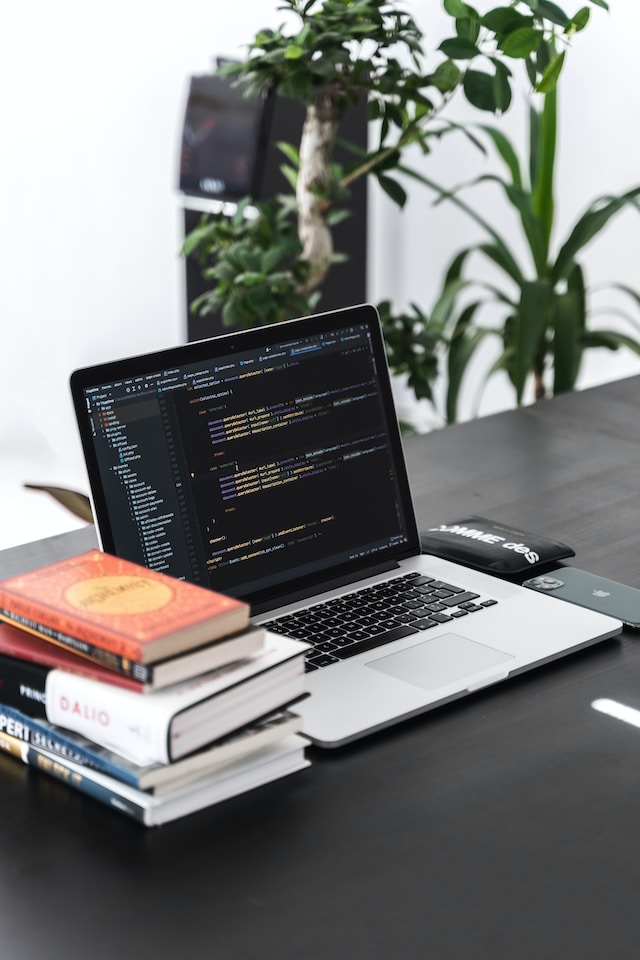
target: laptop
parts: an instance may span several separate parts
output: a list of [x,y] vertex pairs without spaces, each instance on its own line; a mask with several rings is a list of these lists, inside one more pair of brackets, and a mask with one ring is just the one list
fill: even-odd
[[318,746],[338,746],[621,632],[621,622],[432,556],[422,555],[378,315],[373,305],[365,304],[78,369],[71,375],[71,389],[85,457],[99,541],[105,551],[249,601],[255,622],[310,644],[307,661],[309,697],[298,706],[305,734]]

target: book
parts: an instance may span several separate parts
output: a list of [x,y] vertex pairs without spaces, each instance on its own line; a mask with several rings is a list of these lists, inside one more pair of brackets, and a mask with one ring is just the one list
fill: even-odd
[[100,771],[140,790],[158,793],[174,789],[179,785],[185,784],[269,744],[301,730],[302,718],[293,713],[281,711],[218,740],[211,746],[170,764],[137,764],[75,732],[60,728],[43,719],[31,717],[9,706],[0,704],[0,736],[8,736],[17,741],[41,748],[61,759],[68,759],[82,766]]
[[139,790],[101,772],[84,767],[71,760],[61,758],[41,748],[23,742],[7,734],[0,734],[0,749],[21,759],[24,763],[53,777],[149,827],[162,825],[278,779],[309,766],[304,751],[308,741],[295,733],[254,752],[173,791],[158,795]]
[[40,637],[36,634],[0,620],[0,663],[5,656],[38,664],[46,668],[56,668],[80,674],[102,682],[110,683],[140,693],[147,693],[212,670],[257,652],[264,643],[265,629],[251,624],[242,632],[169,659],[146,665],[135,665],[134,676],[120,672]]
[[229,733],[285,707],[306,695],[303,657],[308,644],[266,632],[264,646],[252,656],[191,679],[142,696],[135,692],[62,670],[0,655],[0,702],[16,708],[28,716],[44,718],[57,726],[75,731],[139,764],[171,763],[210,744]]
[[93,548],[88,551],[0,582],[0,617],[113,668],[127,671],[129,662],[137,664],[155,663],[245,629],[249,621],[249,606],[242,601],[144,567]]

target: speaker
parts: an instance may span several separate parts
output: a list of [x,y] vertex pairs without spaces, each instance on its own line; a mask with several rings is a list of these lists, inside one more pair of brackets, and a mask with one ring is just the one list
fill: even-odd
[[[185,235],[192,231],[201,220],[203,200],[236,201],[246,195],[260,201],[292,190],[279,168],[287,161],[277,145],[281,140],[298,146],[305,117],[305,107],[297,101],[275,95],[244,98],[228,78],[213,76],[191,78],[182,137],[179,187],[183,195]],[[352,184],[347,205],[350,215],[333,228],[335,250],[347,255],[347,262],[333,265],[320,290],[321,298],[317,310],[322,311],[364,302],[366,297],[367,231],[367,197],[366,176]],[[202,276],[200,266],[195,258],[185,259],[185,292],[188,341],[198,340],[224,332],[220,316],[201,317],[190,312],[189,305],[209,288]],[[367,149],[367,102],[363,100],[345,111],[339,130],[336,161],[344,164],[353,163],[354,155],[339,144],[342,136],[362,150]]]

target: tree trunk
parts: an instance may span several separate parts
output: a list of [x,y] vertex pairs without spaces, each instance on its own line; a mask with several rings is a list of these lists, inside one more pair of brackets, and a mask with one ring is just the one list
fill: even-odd
[[302,257],[311,267],[301,292],[307,294],[314,290],[324,279],[329,269],[333,253],[333,238],[326,219],[330,205],[327,196],[340,112],[337,101],[327,90],[315,97],[314,102],[308,106],[300,144],[300,160],[296,196],[298,207],[298,234],[303,248]]
[[534,371],[534,382],[535,386],[534,393],[535,400],[538,401],[546,398],[547,392],[542,373],[539,371]]

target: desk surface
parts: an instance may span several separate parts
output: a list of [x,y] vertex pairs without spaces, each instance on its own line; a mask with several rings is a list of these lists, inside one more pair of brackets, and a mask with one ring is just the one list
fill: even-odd
[[[2,960],[215,957],[221,960],[263,958],[463,958],[499,960],[610,956],[620,960],[638,957],[637,895],[640,888],[640,731],[593,711],[592,700],[606,696],[640,707],[640,637],[628,634],[396,727],[336,753],[310,749],[311,769],[158,830],[145,829],[6,757],[0,757],[0,953]],[[409,440],[407,451],[420,527],[476,512],[558,537],[576,548],[574,564],[639,587],[640,377],[619,382]],[[94,533],[91,528],[0,554],[0,576],[89,546]]]

